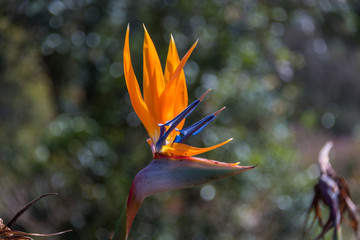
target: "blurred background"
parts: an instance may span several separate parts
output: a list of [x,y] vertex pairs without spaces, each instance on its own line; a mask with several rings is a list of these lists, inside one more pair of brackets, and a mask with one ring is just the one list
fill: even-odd
[[[130,239],[190,240],[275,239],[300,239],[307,210],[313,197],[313,187],[319,177],[316,162],[318,152],[327,140],[337,139],[335,146],[331,153],[331,161],[336,171],[347,179],[355,202],[360,203],[360,157],[360,4],[356,1],[337,0],[265,1],[241,0],[182,1],[162,0],[53,0],[14,0],[0,1],[0,217],[6,222],[26,203],[44,193],[57,192],[58,196],[45,198],[36,204],[19,219],[13,229],[45,233],[73,228],[73,232],[53,239],[108,239],[120,215],[133,177],[152,160],[151,151],[146,142],[147,134],[133,110],[127,92],[123,76],[122,55],[126,26],[130,23],[130,42],[133,65],[140,82],[142,74],[142,47],[144,33],[142,23],[146,25],[158,51],[162,63],[165,63],[170,34],[174,36],[181,58],[198,38],[199,43],[185,67],[190,103],[209,88],[214,89],[187,121],[188,125],[224,106],[228,108],[204,132],[190,139],[188,143],[200,147],[212,145],[233,136],[234,141],[221,148],[200,156],[227,162],[240,162],[244,165],[260,164],[257,168],[229,178],[194,188],[163,193],[148,198],[141,207],[130,233]],[[346,225],[343,229],[343,239],[352,239],[352,232]],[[310,240],[321,230],[316,227],[308,234]]]

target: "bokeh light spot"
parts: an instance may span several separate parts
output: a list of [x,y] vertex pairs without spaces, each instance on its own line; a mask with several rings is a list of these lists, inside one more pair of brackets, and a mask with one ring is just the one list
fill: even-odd
[[56,33],[52,33],[48,35],[45,41],[47,46],[50,48],[55,48],[61,43],[61,39],[62,40],[60,35]]
[[115,62],[111,64],[109,71],[111,75],[112,76],[116,78],[122,76],[123,72],[123,67],[121,63],[119,62]]
[[292,200],[290,196],[286,195],[281,195],[276,198],[276,203],[278,208],[282,210],[286,210],[290,208],[291,208],[292,204]]
[[98,184],[94,185],[92,192],[93,192],[93,196],[98,199],[101,199],[105,197],[107,193],[107,191],[105,187],[101,184]]
[[328,129],[333,127],[335,123],[335,117],[331,112],[327,112],[322,116],[321,121],[323,126]]
[[100,44],[101,40],[100,36],[96,33],[90,33],[86,38],[86,45],[87,43],[88,47],[93,48],[97,47]]
[[202,199],[206,201],[210,201],[210,200],[214,199],[214,198],[216,194],[216,190],[214,186],[210,184],[207,184],[203,186],[200,191],[200,195]]
[[328,49],[326,44],[324,40],[322,39],[315,39],[313,43],[313,48],[315,52],[316,53],[320,55],[322,55],[328,52]]
[[63,24],[63,17],[60,15],[56,15],[58,16],[54,16],[50,18],[49,23],[50,27],[54,28],[55,29],[61,27]]
[[85,39],[86,36],[84,32],[80,31],[76,31],[71,35],[71,39],[72,43],[76,46],[80,46],[84,43]]
[[48,6],[48,10],[51,14],[56,15],[62,14],[61,13],[65,8],[65,6],[63,2],[58,0],[51,2]]
[[50,153],[49,154],[49,149],[44,145],[39,145],[35,150],[35,155],[37,160],[41,162],[46,162],[48,160]]
[[75,227],[78,228],[82,228],[85,224],[85,220],[82,214],[76,213],[75,213],[71,216],[70,220],[71,224]]

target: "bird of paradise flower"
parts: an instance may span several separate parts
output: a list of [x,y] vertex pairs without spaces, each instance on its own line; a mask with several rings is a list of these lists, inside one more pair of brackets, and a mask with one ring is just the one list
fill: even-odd
[[165,72],[163,72],[156,49],[145,27],[145,32],[143,50],[143,95],[141,94],[139,85],[134,72],[130,56],[129,41],[129,27],[128,25],[123,54],[124,73],[127,87],[132,105],[137,115],[146,129],[150,137],[147,141],[151,147],[153,155],[153,161],[136,175],[132,184],[125,209],[119,223],[113,239],[127,239],[129,232],[138,209],[145,198],[156,193],[194,186],[229,176],[254,168],[256,166],[241,166],[237,163],[225,163],[193,156],[218,148],[233,139],[229,139],[219,144],[205,148],[198,148],[183,143],[189,136],[199,134],[224,108],[204,118],[198,122],[183,129],[185,119],[200,103],[210,90],[206,91],[200,98],[188,105],[188,94],[183,67],[197,44],[196,41],[180,62],[174,39],[171,37],[165,68]]

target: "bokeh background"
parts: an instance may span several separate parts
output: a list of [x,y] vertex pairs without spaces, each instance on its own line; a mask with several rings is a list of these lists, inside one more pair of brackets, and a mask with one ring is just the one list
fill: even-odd
[[[130,43],[133,63],[137,77],[141,82],[142,66],[143,23],[145,24],[158,50],[161,62],[165,63],[170,34],[174,36],[181,58],[198,38],[199,43],[185,67],[190,102],[194,100],[208,88],[214,89],[186,122],[192,122],[226,105],[226,110],[201,134],[190,139],[188,143],[198,146],[208,146],[234,136],[234,142],[201,156],[227,162],[240,162],[245,165],[259,164],[257,168],[229,178],[194,188],[159,194],[148,198],[141,207],[130,234],[130,239],[191,240],[214,239],[300,239],[307,209],[310,205],[318,175],[316,163],[318,151],[327,140],[336,139],[335,147],[331,154],[332,163],[337,172],[347,179],[355,202],[360,203],[360,149],[360,5],[357,1],[337,0],[273,0],[269,1],[235,0],[194,1],[190,0],[52,0],[6,0],[0,2],[0,216],[6,222],[27,202],[46,192],[58,192],[59,196],[43,199],[24,214],[13,228],[34,232],[46,233],[70,229],[74,232],[53,239],[108,239],[120,215],[133,178],[138,171],[151,161],[151,152],[145,140],[148,135],[131,107],[123,76],[122,53],[127,23],[131,27]],[[343,239],[352,239],[352,232],[346,225],[343,229]],[[320,229],[315,227],[308,235],[309,239],[314,238]]]

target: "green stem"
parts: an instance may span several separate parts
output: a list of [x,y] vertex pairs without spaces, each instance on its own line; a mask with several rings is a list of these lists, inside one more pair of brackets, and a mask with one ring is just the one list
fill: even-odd
[[112,238],[112,240],[126,240],[127,238],[126,215],[126,211],[127,205],[125,201],[124,207],[122,211],[121,215],[118,220],[116,226],[114,234]]

